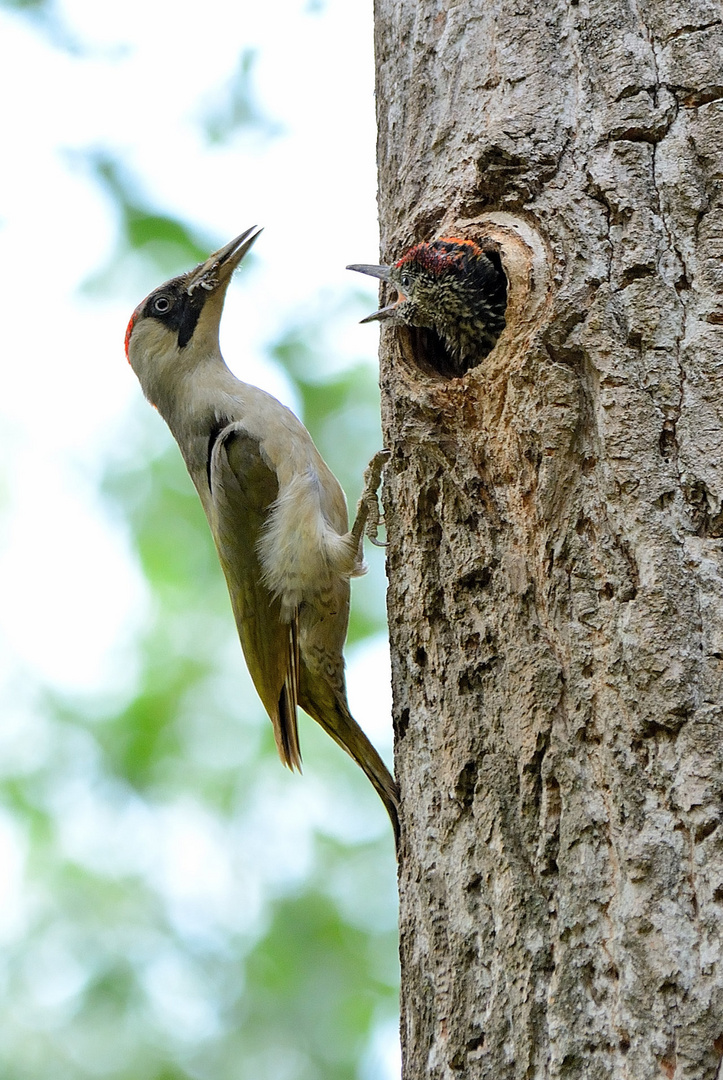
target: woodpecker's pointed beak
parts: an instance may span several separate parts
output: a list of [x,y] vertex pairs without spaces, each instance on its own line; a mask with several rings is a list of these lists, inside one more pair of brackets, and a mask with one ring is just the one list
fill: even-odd
[[255,226],[244,232],[212,255],[189,275],[186,292],[190,295],[199,287],[210,292],[222,285],[227,285],[233,273],[260,234],[262,228]]
[[[389,282],[390,266],[381,265],[359,264],[351,264],[345,268],[378,278],[385,282]],[[372,321],[381,321],[395,316],[397,306],[402,298],[401,295],[398,300],[393,304],[380,309],[361,320],[361,324],[368,323]]]
[[362,264],[352,264],[345,267],[347,269],[358,272],[381,279],[383,281],[389,281],[390,266]]
[[365,324],[374,321],[382,321],[392,317],[397,313],[398,302],[395,302],[395,304],[379,309],[360,321],[360,324]]

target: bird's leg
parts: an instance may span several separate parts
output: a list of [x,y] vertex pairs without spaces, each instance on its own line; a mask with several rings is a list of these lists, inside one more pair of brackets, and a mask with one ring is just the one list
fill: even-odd
[[379,525],[385,523],[380,511],[378,496],[378,492],[381,482],[382,471],[391,454],[391,450],[383,449],[375,454],[364,473],[364,488],[357,505],[356,517],[351,531],[351,535],[357,549],[361,547],[364,534],[376,546],[385,547],[385,543],[377,539]]

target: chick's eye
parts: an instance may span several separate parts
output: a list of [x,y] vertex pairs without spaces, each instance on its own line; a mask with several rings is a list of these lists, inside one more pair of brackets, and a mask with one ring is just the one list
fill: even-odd
[[400,280],[403,288],[409,288],[411,285],[411,276],[407,273],[403,273]]
[[171,301],[167,296],[163,295],[156,298],[153,305],[155,312],[162,314],[168,312],[171,306]]

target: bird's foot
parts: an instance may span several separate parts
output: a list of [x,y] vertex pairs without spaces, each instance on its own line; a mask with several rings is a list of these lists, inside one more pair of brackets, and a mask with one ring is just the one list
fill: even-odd
[[383,449],[375,454],[364,473],[364,489],[357,505],[356,517],[352,531],[352,535],[357,543],[361,544],[364,534],[376,546],[385,547],[387,543],[378,539],[379,526],[384,524],[384,518],[380,509],[378,495],[383,469],[391,455],[391,450]]

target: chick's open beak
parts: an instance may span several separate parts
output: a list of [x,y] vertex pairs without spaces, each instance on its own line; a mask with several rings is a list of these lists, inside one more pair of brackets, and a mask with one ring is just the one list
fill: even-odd
[[390,266],[363,264],[352,264],[345,267],[347,269],[365,274],[369,276],[376,277],[384,281],[389,281]]
[[[385,282],[389,282],[390,266],[381,265],[359,264],[351,264],[346,267],[347,269],[375,277]],[[398,304],[403,298],[400,294],[397,300],[394,304],[384,307],[378,310],[361,320],[361,324],[373,321],[381,321],[394,316]]]

